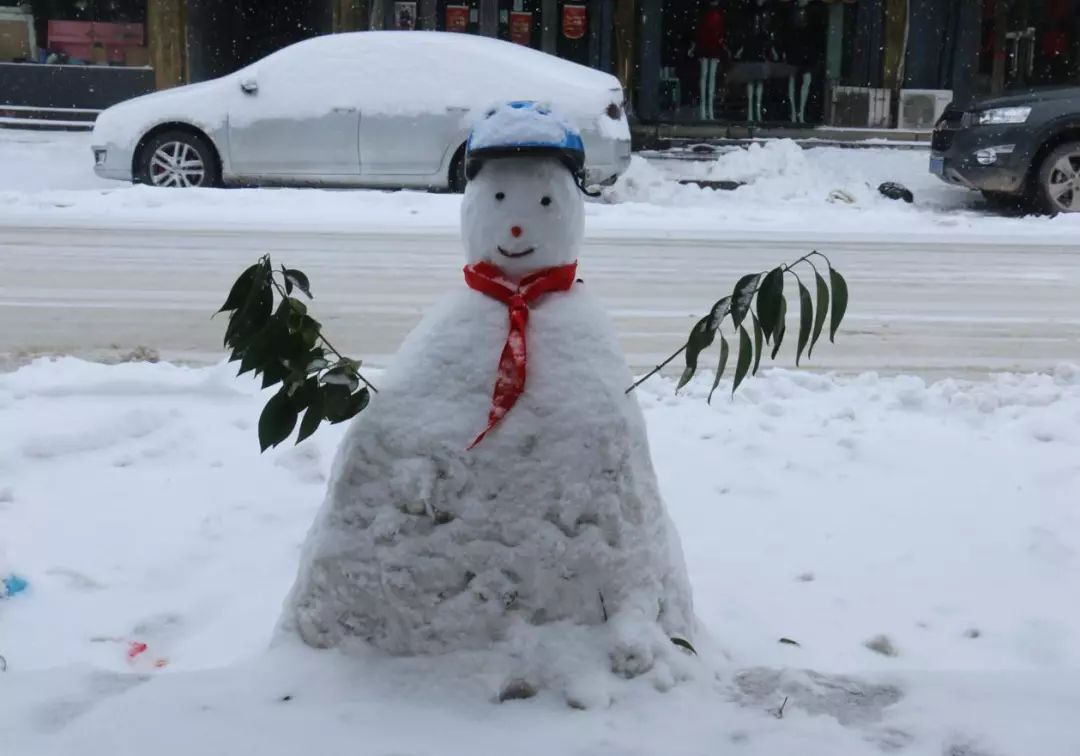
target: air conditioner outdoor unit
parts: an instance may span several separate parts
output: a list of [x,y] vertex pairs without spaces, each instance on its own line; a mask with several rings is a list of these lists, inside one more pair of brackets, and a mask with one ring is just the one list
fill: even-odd
[[832,88],[830,125],[838,127],[861,128],[889,128],[891,112],[891,93],[889,89],[844,86],[837,86]]
[[899,128],[913,131],[924,130],[928,131],[932,129],[946,108],[953,98],[953,94],[951,90],[906,89],[901,91],[899,105]]

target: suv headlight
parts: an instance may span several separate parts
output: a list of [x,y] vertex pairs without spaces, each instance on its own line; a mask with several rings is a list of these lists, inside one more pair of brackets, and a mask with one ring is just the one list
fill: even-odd
[[1014,107],[996,108],[982,111],[975,114],[975,125],[981,125],[1020,124],[1026,122],[1030,115],[1032,108],[1028,106]]

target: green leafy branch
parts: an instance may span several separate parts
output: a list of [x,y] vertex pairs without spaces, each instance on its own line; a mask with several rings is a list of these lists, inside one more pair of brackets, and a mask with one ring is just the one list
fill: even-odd
[[[829,340],[833,342],[847,308],[848,288],[845,279],[822,253],[814,251],[793,262],[765,272],[749,274],[739,279],[730,295],[716,301],[709,313],[694,325],[685,344],[630,387],[627,394],[656,374],[680,355],[685,354],[685,367],[676,389],[684,387],[696,373],[699,355],[720,335],[720,357],[713,384],[708,397],[709,403],[726,369],[730,353],[730,344],[720,328],[728,317],[739,340],[732,394],[749,374],[756,375],[765,346],[771,346],[770,359],[776,358],[786,333],[787,302],[784,293],[785,276],[791,275],[797,283],[799,300],[799,328],[796,356],[797,367],[805,350],[809,358],[823,330],[826,318],[830,319]],[[803,264],[811,267],[815,280],[815,297],[811,295],[795,268]],[[813,263],[814,256],[823,259],[828,269],[828,282]],[[748,315],[752,326],[749,332],[745,324]]]
[[[284,267],[274,270],[268,254],[242,273],[234,283],[220,312],[230,312],[224,339],[224,346],[231,350],[230,361],[240,361],[239,375],[249,372],[262,377],[262,388],[282,384],[280,390],[270,398],[260,415],[258,433],[262,451],[278,445],[292,434],[302,412],[296,444],[311,436],[323,421],[335,424],[351,418],[365,408],[375,387],[362,376],[359,370],[361,363],[343,355],[322,335],[320,323],[309,315],[306,304],[292,295],[295,289],[313,300],[309,280],[302,271]],[[281,300],[275,309],[275,292]]]

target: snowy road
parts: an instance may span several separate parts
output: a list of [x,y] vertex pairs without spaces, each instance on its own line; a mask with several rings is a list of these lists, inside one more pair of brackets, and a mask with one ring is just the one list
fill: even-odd
[[[898,371],[928,375],[972,375],[992,370],[1042,370],[1063,361],[1080,362],[1080,249],[1054,238],[1015,240],[964,235],[953,242],[930,238],[882,243],[867,234],[753,234],[753,238],[693,239],[634,232],[622,238],[607,230],[591,234],[582,259],[582,277],[599,293],[615,319],[633,367],[648,367],[680,344],[691,324],[744,273],[789,261],[815,247],[828,254],[848,278],[853,296],[842,344],[817,350],[812,366],[819,369]],[[209,320],[238,272],[264,252],[311,275],[316,296],[313,308],[340,349],[381,365],[440,292],[457,283],[462,257],[457,236],[436,230],[387,234],[120,229],[0,226],[0,362],[20,362],[32,354],[63,353],[96,358],[126,353],[140,346],[157,350],[163,358],[210,362],[219,358],[223,322]],[[793,358],[786,348],[778,364],[788,365]]]

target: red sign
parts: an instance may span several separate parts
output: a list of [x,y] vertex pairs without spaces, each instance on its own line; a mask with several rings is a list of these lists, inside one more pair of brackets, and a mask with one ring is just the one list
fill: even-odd
[[469,8],[465,5],[446,5],[446,22],[445,27],[447,32],[467,32],[469,17]]
[[586,35],[587,27],[586,6],[582,5],[576,5],[566,4],[563,7],[562,24],[562,29],[564,37],[571,40],[577,40],[582,38]]
[[531,12],[511,11],[509,19],[509,29],[511,42],[527,46],[531,46],[532,32],[532,19],[533,15]]

